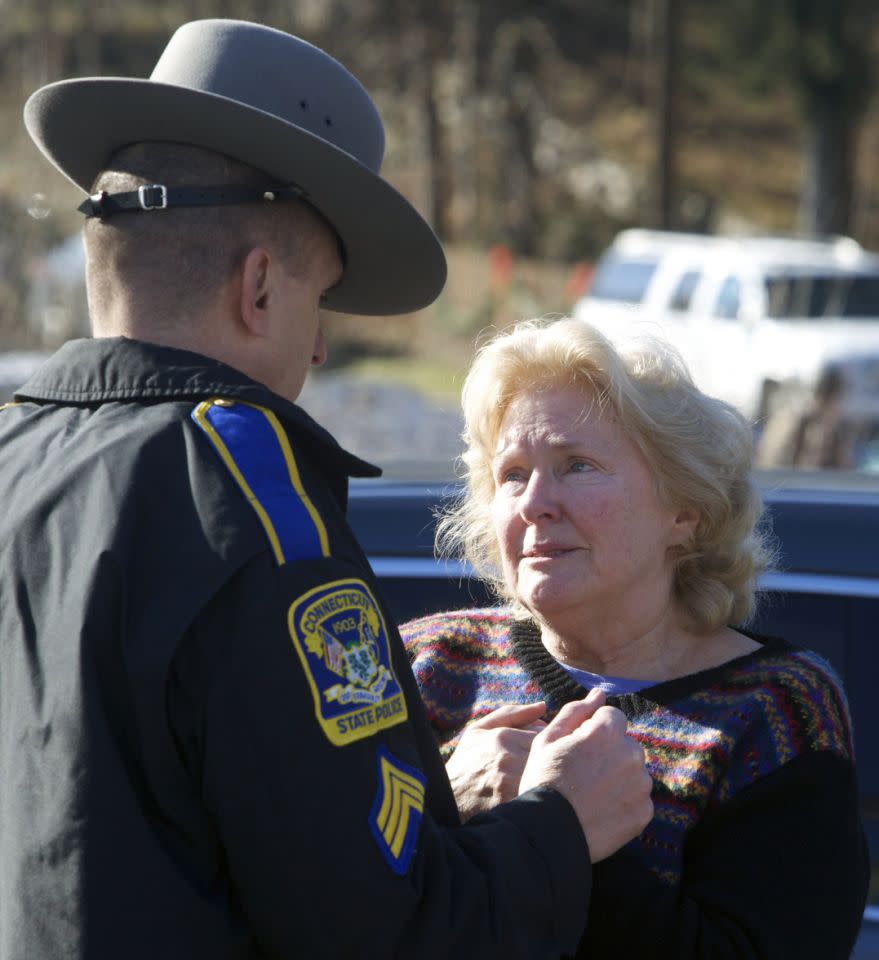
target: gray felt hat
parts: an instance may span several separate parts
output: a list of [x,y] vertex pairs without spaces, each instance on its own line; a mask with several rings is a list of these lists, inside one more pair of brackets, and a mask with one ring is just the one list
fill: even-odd
[[291,35],[261,25],[233,20],[201,20],[185,24],[173,34],[149,79],[85,78],[51,83],[31,95],[24,108],[25,123],[32,138],[51,162],[77,185],[87,192],[113,152],[125,145],[145,141],[171,141],[195,145],[228,155],[266,172],[280,183],[295,183],[335,229],[345,249],[345,270],[341,282],[328,294],[326,306],[332,310],[375,315],[407,312],[431,304],[445,284],[446,264],[442,249],[432,230],[410,204],[379,175],[384,149],[384,129],[376,107],[362,85],[345,67],[317,47]]

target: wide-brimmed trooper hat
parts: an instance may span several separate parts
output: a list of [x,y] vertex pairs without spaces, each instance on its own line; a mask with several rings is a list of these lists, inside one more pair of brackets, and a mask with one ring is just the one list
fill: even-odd
[[[28,99],[24,111],[26,128],[40,149],[60,171],[87,193],[115,150],[138,141],[183,142],[227,155],[263,171],[282,184],[294,184],[334,228],[344,248],[345,267],[341,282],[326,295],[328,309],[372,315],[401,313],[424,307],[437,297],[445,283],[446,265],[442,249],[430,227],[407,201],[379,175],[384,149],[384,129],[376,107],[362,85],[344,66],[318,48],[294,36],[257,24],[231,20],[201,20],[185,24],[174,33],[148,80],[108,77],[65,80],[43,87]],[[179,183],[166,186],[189,186],[182,170]]]

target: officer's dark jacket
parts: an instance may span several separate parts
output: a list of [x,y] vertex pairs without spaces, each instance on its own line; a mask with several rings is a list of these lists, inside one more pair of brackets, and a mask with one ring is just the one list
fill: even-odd
[[0,950],[0,960],[304,957],[548,957],[573,950],[586,918],[591,877],[586,848],[571,806],[552,790],[538,790],[462,827],[395,628],[382,606],[375,579],[344,518],[348,476],[376,471],[344,451],[302,411],[232,369],[201,356],[128,340],[85,340],[64,346],[0,413]]

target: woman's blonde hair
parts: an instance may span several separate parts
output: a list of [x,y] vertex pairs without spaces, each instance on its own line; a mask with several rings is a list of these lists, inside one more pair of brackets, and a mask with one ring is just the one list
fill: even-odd
[[757,579],[773,558],[770,534],[760,523],[764,505],[752,474],[752,434],[746,419],[731,406],[698,390],[678,352],[659,338],[646,338],[618,348],[587,322],[571,319],[524,321],[481,346],[465,381],[462,398],[466,450],[462,457],[464,486],[461,496],[441,515],[436,536],[439,553],[469,561],[501,598],[515,603],[501,572],[501,558],[491,513],[495,490],[491,466],[505,412],[519,395],[553,386],[572,386],[595,398],[602,410],[609,410],[647,460],[663,503],[676,509],[694,509],[699,517],[691,543],[676,554],[673,587],[675,598],[694,630],[707,633],[724,625],[745,623],[754,613]]

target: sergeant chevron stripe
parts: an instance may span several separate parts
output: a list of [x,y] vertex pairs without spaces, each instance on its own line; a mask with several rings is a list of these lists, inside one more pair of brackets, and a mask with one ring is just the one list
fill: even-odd
[[370,815],[370,828],[382,854],[394,872],[401,875],[406,873],[416,849],[418,832],[423,813],[425,793],[425,778],[421,771],[398,760],[383,746],[377,749],[378,765],[378,789]]

